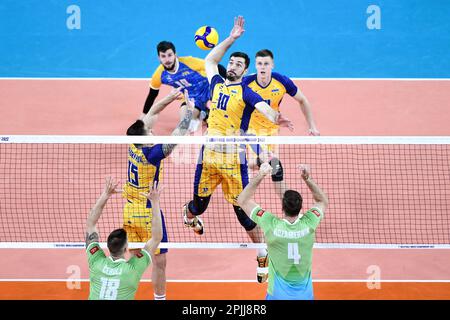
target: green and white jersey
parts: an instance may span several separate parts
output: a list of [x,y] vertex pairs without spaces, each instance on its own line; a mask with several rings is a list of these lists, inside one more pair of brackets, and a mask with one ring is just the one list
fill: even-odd
[[269,292],[275,278],[275,276],[280,277],[285,281],[292,284],[305,283],[311,278],[312,254],[313,247],[315,240],[315,231],[323,216],[321,210],[317,208],[312,208],[292,223],[284,219],[279,218],[267,211],[262,210],[260,206],[256,206],[251,213],[251,219],[260,226],[264,233],[267,245],[269,261]]
[[147,251],[142,250],[137,254],[127,261],[123,259],[114,260],[110,257],[106,257],[98,242],[93,242],[85,249],[88,256],[88,260],[90,275],[90,291],[89,300],[130,300],[134,299],[141,278],[144,272],[151,263],[151,256]]

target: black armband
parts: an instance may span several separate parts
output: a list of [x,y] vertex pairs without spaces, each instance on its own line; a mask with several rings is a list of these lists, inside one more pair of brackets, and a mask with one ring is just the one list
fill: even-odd
[[283,181],[283,168],[280,160],[279,159],[274,157],[269,162],[269,163],[272,167],[272,175],[271,175],[273,183],[274,182],[278,182]]
[[150,88],[150,90],[144,105],[143,113],[147,114],[148,113],[156,98],[158,96],[159,90],[156,90],[152,88]]
[[226,79],[226,75],[227,71],[225,67],[223,65],[219,64],[218,67],[218,71],[220,75],[221,76],[225,79]]

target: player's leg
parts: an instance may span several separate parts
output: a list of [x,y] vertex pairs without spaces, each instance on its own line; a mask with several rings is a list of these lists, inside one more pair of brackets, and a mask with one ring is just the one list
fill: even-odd
[[215,163],[214,154],[203,146],[200,153],[196,168],[194,180],[194,186],[193,199],[183,206],[183,214],[184,224],[192,228],[194,232],[200,235],[204,233],[204,224],[199,216],[205,212],[209,203],[211,194],[213,193],[220,181],[215,173]]
[[[167,256],[168,248],[160,248],[155,252],[154,259],[152,267],[152,282],[154,293],[154,300],[166,300],[166,272]],[[168,241],[167,231],[164,216],[161,211],[162,224],[163,230],[163,237],[161,243],[167,243]],[[151,227],[150,230],[151,233]]]
[[[242,151],[237,154],[233,166],[233,170],[229,171],[229,170],[222,172],[223,178],[222,187],[225,195],[225,199],[232,204],[237,218],[241,225],[246,231],[253,243],[264,243],[264,236],[262,231],[250,217],[237,205],[236,199],[248,183],[248,168],[246,155],[246,151]],[[258,264],[257,269],[257,278],[258,282],[262,282],[266,281],[268,273],[268,264],[267,251],[264,247],[257,250],[257,260]]]

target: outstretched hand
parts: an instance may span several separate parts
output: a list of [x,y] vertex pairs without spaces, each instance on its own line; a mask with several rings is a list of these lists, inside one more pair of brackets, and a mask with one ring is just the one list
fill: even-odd
[[149,193],[141,193],[141,195],[145,196],[147,199],[153,202],[159,201],[161,193],[164,188],[164,187],[159,185],[158,181],[155,181],[152,188]]
[[105,187],[103,192],[109,197],[113,194],[122,192],[122,190],[117,188],[119,187],[120,181],[116,181],[114,178],[109,176],[105,180]]
[[310,166],[305,164],[301,164],[297,167],[300,169],[302,178],[306,181],[307,180],[310,178],[310,172],[311,174],[310,167]]
[[184,92],[184,98],[187,106],[192,112],[195,106],[195,101],[194,99],[189,97],[189,94],[187,89],[185,89]]
[[182,95],[182,90],[185,88],[181,87],[179,87],[171,90],[171,91],[167,96],[167,97],[169,100],[171,102],[177,99],[181,99]]
[[286,127],[291,131],[295,130],[294,129],[293,123],[287,118],[285,117],[280,113],[278,118],[277,120],[277,124],[282,127]]
[[237,39],[245,32],[244,25],[245,21],[243,17],[241,16],[236,17],[234,19],[234,24],[233,28],[230,33],[230,37],[234,38],[232,39]]
[[264,177],[268,174],[272,172],[272,166],[267,162],[265,162],[261,164],[259,171],[260,174]]

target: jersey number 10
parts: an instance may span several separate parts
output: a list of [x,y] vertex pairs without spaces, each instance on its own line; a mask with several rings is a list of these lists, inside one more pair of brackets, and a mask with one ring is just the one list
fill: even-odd
[[228,101],[229,101],[230,97],[229,95],[226,95],[222,93],[219,93],[219,97],[217,103],[217,108],[221,110],[226,110]]
[[300,262],[301,256],[299,253],[298,243],[288,243],[288,259],[292,259],[294,260],[294,264],[299,264]]

